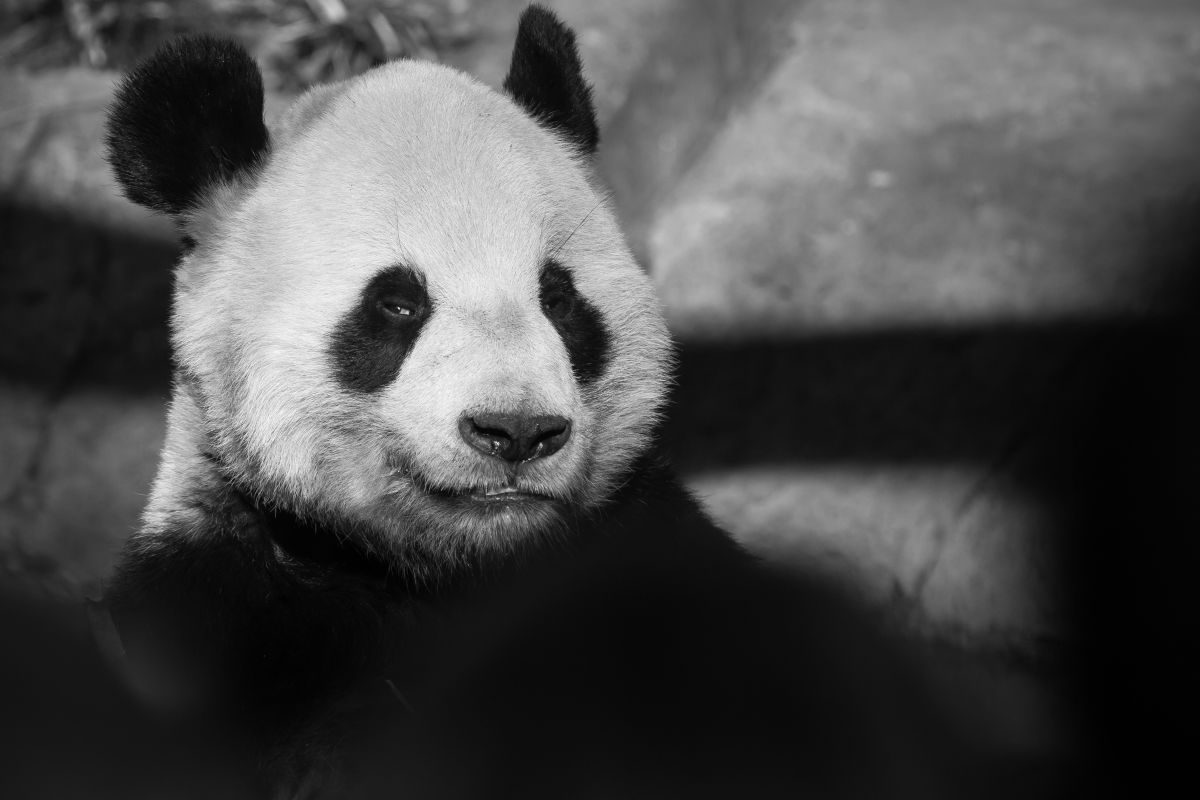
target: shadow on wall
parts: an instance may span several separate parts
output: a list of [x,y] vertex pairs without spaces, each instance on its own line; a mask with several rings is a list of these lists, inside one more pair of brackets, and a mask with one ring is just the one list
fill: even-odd
[[113,231],[68,215],[25,206],[12,197],[0,199],[0,224],[7,233],[0,241],[0,259],[8,266],[3,273],[3,313],[6,330],[0,356],[5,379],[39,387],[53,395],[87,387],[128,394],[166,393],[170,344],[165,337],[173,263],[178,249],[174,244]]
[[169,352],[166,334],[174,244],[111,231],[81,219],[26,206],[10,197],[0,199],[0,325],[0,482],[0,568],[37,579],[56,590],[75,595],[106,573],[111,553],[136,524],[153,474],[165,426],[164,411],[169,389]]

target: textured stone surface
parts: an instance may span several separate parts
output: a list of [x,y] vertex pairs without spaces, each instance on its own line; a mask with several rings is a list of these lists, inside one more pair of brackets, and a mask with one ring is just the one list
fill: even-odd
[[658,209],[650,249],[656,274],[683,336],[747,333],[745,307],[756,309],[754,331],[788,334],[817,328],[958,322],[1145,310],[1157,287],[1142,258],[1149,226],[1195,185],[1197,170],[1183,158],[1200,122],[1197,13],[1185,5],[1078,2],[966,2],[849,0],[810,4],[793,20],[788,52],[747,106],[732,113],[711,146]]
[[729,100],[720,125],[641,222],[644,249],[682,343],[683,370],[669,434],[677,459],[716,514],[751,547],[778,559],[813,561],[849,575],[935,634],[1028,651],[1063,634],[1060,507],[1085,500],[1062,490],[1076,469],[1072,428],[1106,390],[1114,346],[1154,349],[1138,326],[1168,308],[1179,272],[1198,242],[1189,217],[1200,193],[1200,164],[1192,153],[1200,129],[1200,8],[1184,3],[1037,1],[833,0],[796,5],[785,19],[788,40],[761,80]]

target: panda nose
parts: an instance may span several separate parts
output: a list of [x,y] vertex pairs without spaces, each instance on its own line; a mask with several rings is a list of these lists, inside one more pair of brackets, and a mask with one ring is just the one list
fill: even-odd
[[514,463],[548,456],[560,450],[570,437],[571,422],[563,417],[546,415],[530,416],[502,413],[483,413],[472,416],[463,416],[459,422],[459,431],[464,441],[479,452]]

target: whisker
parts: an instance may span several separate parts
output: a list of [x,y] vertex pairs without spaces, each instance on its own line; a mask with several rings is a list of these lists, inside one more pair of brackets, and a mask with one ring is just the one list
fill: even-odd
[[597,201],[573,229],[567,237],[547,256],[547,260],[552,260],[563,248],[586,222],[594,212],[604,203],[607,198],[607,194],[600,197]]

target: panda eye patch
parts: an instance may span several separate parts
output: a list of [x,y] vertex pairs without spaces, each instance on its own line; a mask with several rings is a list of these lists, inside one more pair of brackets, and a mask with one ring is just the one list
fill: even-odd
[[363,288],[358,302],[348,308],[334,330],[329,351],[332,367],[337,380],[350,391],[367,393],[379,390],[395,379],[407,354],[420,335],[424,325],[434,311],[434,305],[427,293],[423,276],[410,268],[398,265],[385,268],[372,277]]
[[558,291],[552,291],[542,297],[541,302],[543,310],[548,316],[561,318],[569,315],[572,309],[574,299],[572,295],[566,292]]
[[570,275],[560,266],[556,264],[548,264],[543,270],[540,279],[540,301],[543,312],[552,320],[564,320],[570,316],[574,308],[578,295]]
[[411,322],[425,314],[428,306],[428,300],[423,280],[414,271],[399,267],[392,267],[378,274],[365,289],[363,300],[377,316],[386,322]]
[[571,273],[561,265],[553,261],[548,261],[543,265],[539,279],[539,297],[543,313],[555,328],[566,347],[573,371],[580,382],[586,384],[595,381],[606,367],[610,342],[608,331],[598,310],[577,290]]

